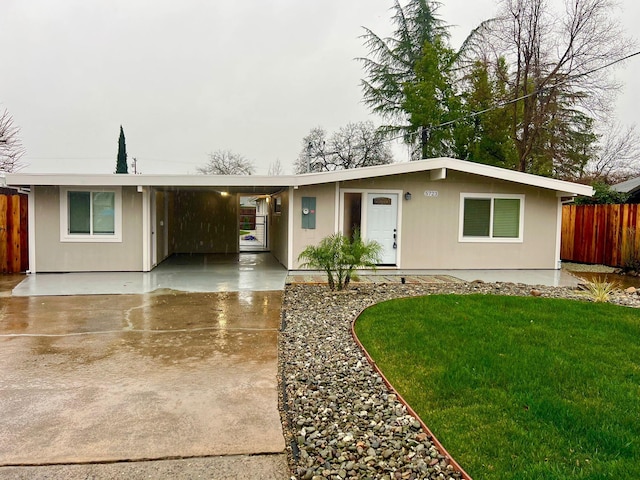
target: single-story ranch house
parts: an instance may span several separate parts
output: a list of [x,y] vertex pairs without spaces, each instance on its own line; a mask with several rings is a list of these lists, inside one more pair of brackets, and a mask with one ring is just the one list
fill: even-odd
[[173,253],[238,253],[240,248],[239,208],[241,196],[261,197],[268,203],[267,234],[268,251],[288,270],[299,268],[298,256],[306,246],[316,244],[325,236],[339,231],[349,235],[358,227],[364,238],[376,240],[383,245],[382,269],[558,269],[559,263],[562,197],[593,194],[591,187],[449,158],[426,160],[340,171],[284,176],[131,175],[31,174],[6,174],[6,184],[28,191],[30,272],[122,271],[149,271]]

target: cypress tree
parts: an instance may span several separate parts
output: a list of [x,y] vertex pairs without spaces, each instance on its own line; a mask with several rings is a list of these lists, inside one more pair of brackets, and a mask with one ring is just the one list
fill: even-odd
[[120,132],[118,145],[118,152],[116,168],[116,174],[127,174],[128,172],[127,158],[125,138],[124,132],[122,126],[120,126]]

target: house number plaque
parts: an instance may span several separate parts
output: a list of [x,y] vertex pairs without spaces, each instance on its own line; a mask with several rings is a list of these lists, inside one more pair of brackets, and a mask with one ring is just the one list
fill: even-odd
[[427,197],[438,197],[438,191],[430,190],[425,190],[424,192],[424,196]]

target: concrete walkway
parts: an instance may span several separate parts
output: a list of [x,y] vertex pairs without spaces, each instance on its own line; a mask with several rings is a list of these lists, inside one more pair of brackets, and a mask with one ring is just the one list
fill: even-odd
[[[161,290],[151,295],[5,297],[0,308],[0,478],[123,478],[199,478],[271,478],[288,478],[280,419],[277,406],[277,344],[282,292],[185,293]],[[140,461],[187,458],[176,463]],[[137,463],[100,465],[94,463],[123,461]],[[216,458],[222,455],[233,455],[227,461]],[[38,466],[65,463],[66,467]],[[225,475],[207,469],[221,468]],[[257,472],[271,472],[261,477]]]
[[[358,271],[358,281],[353,282],[354,286],[360,283],[399,283],[403,281],[407,283],[420,283],[435,284],[480,281],[487,282],[503,282],[520,283],[528,285],[563,286],[572,287],[583,281],[563,270],[420,270],[386,271],[381,269],[374,272],[370,271]],[[321,272],[297,271],[290,271],[286,279],[286,283],[326,283],[326,275]]]

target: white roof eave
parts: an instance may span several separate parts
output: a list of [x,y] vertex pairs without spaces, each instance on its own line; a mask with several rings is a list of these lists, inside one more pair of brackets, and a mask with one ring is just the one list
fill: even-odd
[[448,169],[523,184],[576,195],[593,196],[593,190],[591,186],[578,184],[505,169],[478,163],[450,158],[438,158],[409,162],[331,172],[325,172],[299,175],[295,177],[298,181],[296,186],[312,185],[325,183],[355,180],[362,178],[369,178],[434,170],[439,169]]
[[171,187],[295,187],[386,176],[429,171],[437,169],[448,169],[483,176],[575,195],[591,196],[594,190],[590,186],[538,176],[477,163],[449,158],[436,158],[425,160],[345,170],[295,175],[276,176],[238,175],[180,175],[82,174],[30,174],[24,173],[6,174],[6,184],[17,186],[45,185],[62,186],[136,186]]

